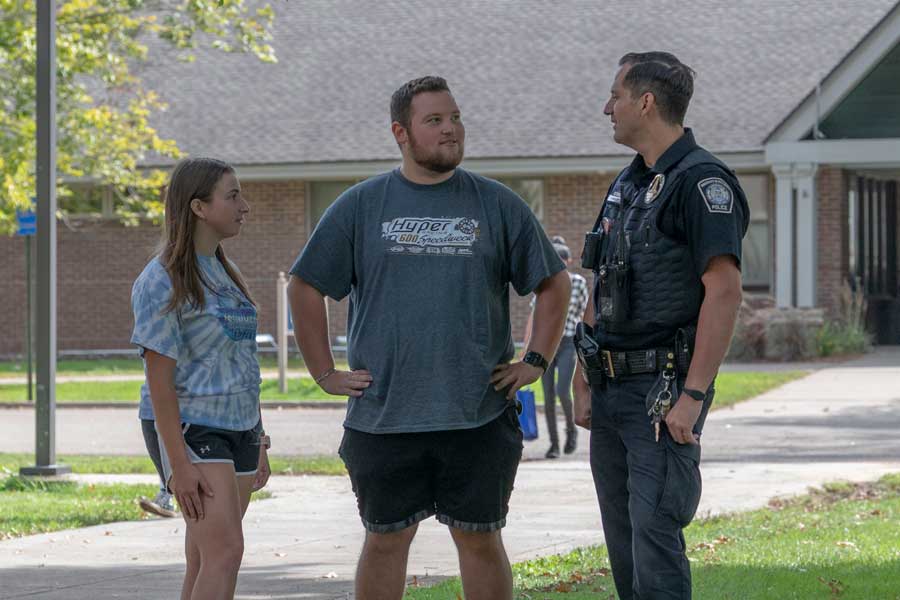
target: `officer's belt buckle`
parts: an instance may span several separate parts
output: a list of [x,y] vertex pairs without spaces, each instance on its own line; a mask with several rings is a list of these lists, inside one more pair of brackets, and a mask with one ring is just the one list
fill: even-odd
[[607,376],[611,378],[615,378],[616,377],[612,355],[611,351],[607,350],[601,350],[601,354],[605,363],[608,372]]

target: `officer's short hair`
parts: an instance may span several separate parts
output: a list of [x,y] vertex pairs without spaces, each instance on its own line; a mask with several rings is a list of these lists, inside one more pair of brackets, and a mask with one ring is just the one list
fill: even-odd
[[693,93],[693,80],[695,72],[671,53],[655,51],[640,53],[628,53],[619,60],[619,66],[631,65],[624,79],[624,84],[634,97],[649,92],[653,94],[662,117],[667,123],[682,125]]
[[404,84],[391,95],[390,112],[392,122],[397,122],[408,129],[410,125],[411,105],[413,98],[420,93],[445,91],[450,93],[446,80],[436,76],[427,76],[411,80]]

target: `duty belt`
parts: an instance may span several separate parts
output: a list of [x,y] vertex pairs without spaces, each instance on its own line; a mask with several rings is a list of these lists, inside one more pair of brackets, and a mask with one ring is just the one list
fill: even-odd
[[600,356],[605,376],[611,379],[629,375],[656,373],[668,369],[686,376],[690,363],[690,356],[685,350],[679,351],[674,348],[661,347],[652,349],[632,351],[620,351],[600,350]]

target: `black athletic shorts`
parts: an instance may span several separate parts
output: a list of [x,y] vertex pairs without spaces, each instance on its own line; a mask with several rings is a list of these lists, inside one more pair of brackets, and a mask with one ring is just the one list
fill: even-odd
[[[191,463],[233,463],[236,476],[255,475],[258,469],[260,436],[262,430],[260,421],[253,429],[242,431],[234,431],[194,424],[182,423],[182,429],[188,457]],[[172,475],[171,463],[160,436],[159,444],[165,481],[167,486]]]
[[372,434],[346,428],[339,452],[348,470],[364,527],[374,533],[387,533],[401,530],[433,515],[442,523],[461,530],[487,532],[505,527],[508,505],[523,447],[522,436],[515,407],[510,407],[494,420],[479,428],[418,433]]

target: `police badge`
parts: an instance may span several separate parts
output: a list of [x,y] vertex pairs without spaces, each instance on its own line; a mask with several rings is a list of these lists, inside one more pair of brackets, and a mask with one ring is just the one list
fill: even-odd
[[657,174],[652,181],[645,195],[644,203],[649,204],[653,202],[662,190],[665,183],[665,175],[661,174]]

